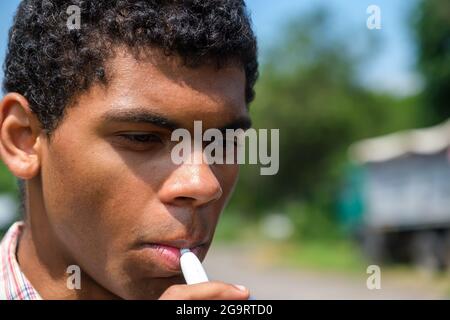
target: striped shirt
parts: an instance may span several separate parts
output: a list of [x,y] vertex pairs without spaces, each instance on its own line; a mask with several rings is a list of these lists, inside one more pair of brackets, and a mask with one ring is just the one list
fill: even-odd
[[38,293],[33,287],[29,281],[22,272],[18,263],[16,255],[18,241],[23,230],[24,225],[23,222],[18,222],[11,226],[0,244],[0,300],[40,300],[42,299]]

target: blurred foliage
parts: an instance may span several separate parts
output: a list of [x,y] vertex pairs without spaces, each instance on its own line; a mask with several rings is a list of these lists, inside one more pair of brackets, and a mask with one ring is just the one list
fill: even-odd
[[[16,180],[13,175],[9,172],[7,168],[4,164],[0,158],[0,196],[6,194],[10,195],[15,199],[18,201],[18,189],[16,184]],[[7,226],[0,226],[0,239],[2,239],[4,234],[6,231]]]
[[[251,112],[256,128],[280,128],[280,170],[276,176],[260,176],[258,166],[244,166],[241,172],[241,178],[230,206],[232,211],[243,212],[251,216],[263,214],[272,211],[293,211],[286,208],[296,201],[301,208],[306,206],[308,210],[297,210],[300,216],[328,214],[334,211],[336,196],[339,192],[343,173],[347,162],[347,147],[357,140],[413,127],[417,124],[417,118],[420,113],[416,97],[402,98],[372,92],[359,84],[356,69],[364,60],[364,56],[354,56],[350,47],[352,43],[346,38],[333,35],[329,15],[326,10],[320,9],[288,24],[284,37],[268,56],[261,70],[261,76],[256,88],[257,96],[251,107]],[[305,232],[311,232],[315,228],[320,229],[318,224],[304,223]],[[327,226],[328,217],[320,219]],[[366,48],[369,55],[371,48]],[[306,221],[310,218],[302,217]]]
[[449,104],[450,98],[450,4],[448,0],[422,0],[413,20],[412,21],[417,41],[418,57],[418,65],[425,79],[425,88],[422,99],[425,107],[424,118],[424,125],[437,123],[445,120],[450,117],[450,108]]
[[17,193],[16,179],[15,179],[1,160],[0,161],[0,194],[2,193],[6,193],[14,195],[18,194]]

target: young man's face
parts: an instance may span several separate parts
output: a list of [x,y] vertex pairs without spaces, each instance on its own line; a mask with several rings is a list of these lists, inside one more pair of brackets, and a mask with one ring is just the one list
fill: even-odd
[[107,87],[95,85],[71,106],[50,140],[44,142],[40,174],[43,200],[49,225],[70,260],[79,265],[84,273],[109,291],[123,298],[156,298],[170,285],[183,282],[176,260],[160,252],[155,243],[176,247],[199,247],[196,253],[203,260],[210,245],[220,213],[233,190],[238,174],[238,165],[174,164],[171,159],[171,151],[176,142],[171,141],[172,128],[180,126],[193,133],[194,120],[202,120],[203,130],[210,128],[222,128],[248,117],[245,101],[245,74],[239,67],[216,68],[207,66],[191,69],[172,62],[167,58],[155,57],[152,62],[139,62],[130,55],[122,52],[107,64],[112,78]]

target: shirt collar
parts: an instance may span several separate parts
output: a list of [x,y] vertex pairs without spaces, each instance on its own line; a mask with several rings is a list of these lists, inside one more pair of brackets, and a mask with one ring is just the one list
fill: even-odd
[[18,242],[23,231],[24,226],[24,222],[17,222],[12,225],[4,237],[0,245],[0,300],[42,300],[42,299],[36,290],[22,272],[18,263],[16,255]]

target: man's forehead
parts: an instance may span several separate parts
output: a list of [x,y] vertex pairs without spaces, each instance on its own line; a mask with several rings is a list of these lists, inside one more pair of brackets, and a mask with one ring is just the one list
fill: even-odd
[[248,112],[245,100],[245,76],[242,70],[230,67],[221,69],[217,69],[207,66],[201,66],[194,69],[180,65],[176,68],[168,69],[166,64],[172,64],[171,60],[155,62],[137,60],[129,55],[114,58],[114,69],[111,82],[108,86],[106,96],[108,103],[102,111],[101,117],[111,119],[113,115],[117,118],[125,115],[132,118],[144,118],[145,114],[159,116],[175,123],[198,120],[209,121],[218,124],[236,121],[249,120]]
[[156,52],[150,51],[149,55],[141,56],[137,57],[127,51],[120,51],[111,59],[106,62],[107,70],[110,74],[110,78],[112,85],[116,84],[121,86],[132,85],[139,88],[152,89],[164,89],[165,86],[187,88],[200,92],[217,93],[215,94],[234,96],[234,98],[242,98],[245,102],[245,89],[246,79],[244,70],[240,65],[230,63],[219,68],[216,64],[210,63],[205,60],[205,64],[192,67],[185,65],[180,57],[174,56],[166,56],[155,49]]

